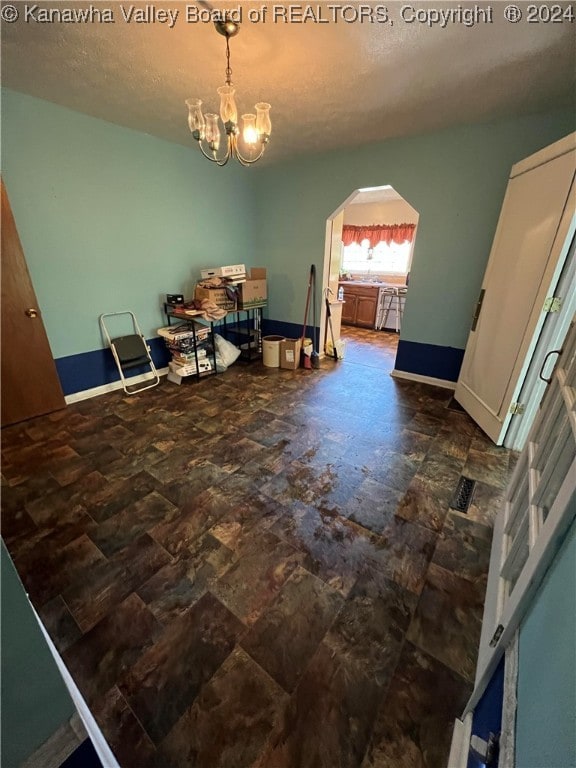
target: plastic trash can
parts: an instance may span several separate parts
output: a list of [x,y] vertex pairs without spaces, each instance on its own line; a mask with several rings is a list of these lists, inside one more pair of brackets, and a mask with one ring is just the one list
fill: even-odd
[[285,337],[276,335],[264,336],[262,340],[263,354],[263,365],[267,367],[276,368],[280,367],[280,343],[285,340]]

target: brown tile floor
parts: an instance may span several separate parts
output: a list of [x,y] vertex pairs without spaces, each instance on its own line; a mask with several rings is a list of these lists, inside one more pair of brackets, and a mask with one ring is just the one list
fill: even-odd
[[[493,447],[466,415],[447,409],[450,391],[391,379],[397,335],[346,329],[347,346],[344,361],[325,360],[320,370],[285,371],[236,365],[223,375],[180,387],[167,383],[133,398],[115,393],[68,407],[65,411],[6,429],[3,434],[3,535],[30,596],[123,767],[272,768],[389,768],[445,765],[453,721],[471,693],[488,564],[492,522],[509,472],[509,453]],[[448,510],[449,501],[461,473],[480,481],[468,516]]]

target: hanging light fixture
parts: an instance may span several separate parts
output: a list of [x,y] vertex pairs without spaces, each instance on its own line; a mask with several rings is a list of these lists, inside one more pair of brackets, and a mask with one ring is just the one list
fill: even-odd
[[[188,125],[203,155],[211,161],[223,167],[232,156],[244,166],[249,166],[261,158],[269,141],[271,131],[270,104],[262,102],[255,104],[256,114],[250,113],[242,115],[243,128],[241,132],[238,123],[237,109],[234,97],[235,89],[231,81],[232,71],[230,65],[230,38],[239,33],[239,24],[224,13],[222,18],[216,19],[214,23],[216,30],[226,38],[226,50],[227,66],[225,72],[225,84],[216,90],[220,98],[220,116],[225,132],[226,150],[224,154],[219,154],[222,137],[217,113],[202,113],[202,101],[198,99],[189,99],[185,102],[188,107]],[[240,136],[246,153],[242,153],[239,146]]]

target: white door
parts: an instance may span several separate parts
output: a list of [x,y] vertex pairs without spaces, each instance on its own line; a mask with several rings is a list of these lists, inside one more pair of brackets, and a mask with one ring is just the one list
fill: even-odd
[[535,339],[545,319],[544,304],[550,288],[558,278],[562,259],[566,254],[567,240],[575,209],[576,134],[572,134],[513,166],[506,193],[455,393],[456,399],[496,444],[501,444],[511,415],[510,406],[535,344]]
[[448,768],[467,768],[473,713],[494,673],[502,655],[514,640],[516,632],[561,544],[576,515],[576,319],[575,315],[540,406],[539,411],[506,491],[504,501],[495,522],[488,580],[474,690],[461,719],[456,720]]
[[496,665],[503,650],[510,641],[520,622],[576,513],[576,316],[571,326],[525,447],[519,458],[511,480],[506,491],[504,503],[495,524],[476,678],[476,691],[467,709],[473,709]]

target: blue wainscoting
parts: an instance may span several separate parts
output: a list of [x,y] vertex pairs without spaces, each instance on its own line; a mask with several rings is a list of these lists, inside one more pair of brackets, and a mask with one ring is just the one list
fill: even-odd
[[[264,318],[262,322],[262,331],[264,336],[269,335],[276,335],[291,339],[302,338],[302,325],[293,323],[273,320]],[[312,330],[309,326],[306,333],[307,337],[312,338]],[[317,335],[319,332],[319,328],[317,328]]]
[[398,346],[395,368],[396,370],[449,381],[457,381],[464,356],[464,350],[460,349],[416,342],[400,340]]
[[[99,387],[118,381],[120,377],[111,353],[109,349],[101,349],[56,359],[56,366],[65,396]],[[415,342],[399,340],[395,370],[451,381],[457,381],[465,350]],[[263,335],[277,335],[292,339],[302,337],[302,326],[298,324],[268,319],[264,318],[262,330]],[[152,357],[157,368],[165,368],[168,364],[170,356],[163,340],[158,336],[147,341],[151,349]],[[130,370],[131,377],[146,372],[147,368]],[[308,327],[306,335],[312,338],[312,328]],[[319,327],[316,331],[318,339]]]

